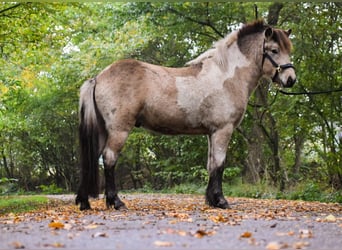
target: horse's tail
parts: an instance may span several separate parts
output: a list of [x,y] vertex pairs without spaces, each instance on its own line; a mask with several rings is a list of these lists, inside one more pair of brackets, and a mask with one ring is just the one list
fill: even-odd
[[80,116],[79,133],[80,153],[81,175],[81,182],[78,194],[79,198],[88,199],[88,195],[93,197],[97,197],[99,193],[99,164],[98,162],[100,153],[99,146],[99,138],[101,129],[100,127],[103,120],[102,116],[98,112],[95,100],[95,95],[96,79],[94,78],[86,81],[82,86],[80,92],[79,112]]

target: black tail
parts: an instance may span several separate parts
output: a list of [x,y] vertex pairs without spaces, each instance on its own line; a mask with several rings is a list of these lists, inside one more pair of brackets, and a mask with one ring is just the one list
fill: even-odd
[[100,153],[99,150],[99,139],[101,128],[99,127],[104,122],[98,119],[103,119],[98,113],[95,101],[95,97],[94,95],[96,82],[94,78],[85,82],[81,88],[80,99],[80,116],[79,133],[80,153],[81,175],[80,184],[76,200],[76,204],[81,203],[81,209],[86,209],[90,208],[88,201],[88,196],[97,197],[99,193],[99,164],[98,162]]

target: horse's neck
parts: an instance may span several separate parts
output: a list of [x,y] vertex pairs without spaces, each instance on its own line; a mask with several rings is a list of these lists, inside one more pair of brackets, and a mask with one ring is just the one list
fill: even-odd
[[[259,54],[250,55],[246,55],[241,52],[236,41],[229,47],[226,57],[221,55],[213,58],[213,59],[223,73],[225,81],[229,82],[229,84],[234,84],[236,88],[246,91],[246,99],[250,96],[256,87],[261,76],[261,71],[258,65],[259,56],[255,56]],[[253,53],[251,48],[250,53]]]

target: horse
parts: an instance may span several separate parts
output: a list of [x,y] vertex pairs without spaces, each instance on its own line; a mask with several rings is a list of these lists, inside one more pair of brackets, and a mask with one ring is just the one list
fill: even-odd
[[88,197],[98,197],[99,158],[102,154],[104,165],[105,195],[107,208],[126,209],[124,202],[119,198],[114,176],[116,162],[128,136],[134,127],[142,127],[148,130],[170,135],[186,134],[193,135],[208,135],[208,150],[207,169],[209,177],[205,195],[206,203],[212,207],[226,209],[230,207],[222,192],[222,179],[227,148],[233,131],[242,121],[250,96],[259,83],[260,78],[266,77],[282,87],[292,87],[296,80],[295,68],[290,61],[290,54],[292,46],[290,39],[291,29],[287,30],[278,29],[267,25],[262,19],[254,22],[245,24],[217,42],[208,50],[182,67],[176,68],[155,65],[133,59],[123,59],[115,62],[107,67],[95,77],[84,82],[80,89],[79,113],[80,117],[79,130],[81,175],[79,187],[76,198],[76,205],[80,204],[80,210],[91,209]]

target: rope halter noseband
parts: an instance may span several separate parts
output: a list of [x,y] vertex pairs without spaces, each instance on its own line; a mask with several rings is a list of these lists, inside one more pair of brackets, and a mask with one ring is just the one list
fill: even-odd
[[292,63],[283,64],[281,65],[275,62],[273,58],[267,53],[265,46],[265,41],[264,39],[263,46],[263,52],[262,67],[263,69],[265,59],[268,59],[276,69],[275,75],[272,78],[273,82],[274,81],[280,72],[286,69],[291,68],[295,69],[295,68]]

